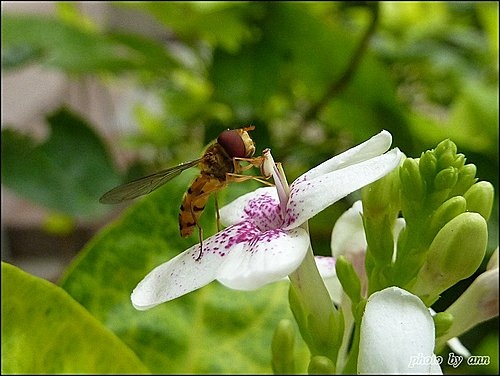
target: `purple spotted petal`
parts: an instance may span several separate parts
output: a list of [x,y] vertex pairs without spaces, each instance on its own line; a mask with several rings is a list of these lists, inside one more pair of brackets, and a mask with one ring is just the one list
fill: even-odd
[[136,309],[145,310],[153,307],[159,304],[176,298],[206,285],[215,280],[219,267],[229,252],[228,242],[235,243],[230,232],[226,229],[203,241],[203,252],[202,257],[198,260],[200,245],[198,244],[188,249],[167,262],[153,269],[137,286],[132,293],[131,298],[133,304]]
[[399,165],[403,154],[396,148],[387,153],[353,165],[307,180],[295,181],[291,187],[290,198],[286,209],[287,221],[285,229],[297,227],[327,207],[351,193],[377,180],[390,172]]
[[251,238],[252,234],[239,231],[240,226],[230,227],[204,240],[202,257],[198,260],[200,253],[200,244],[195,245],[175,257],[169,261],[153,269],[137,286],[132,293],[132,303],[136,309],[145,310],[193,291],[215,280],[220,267],[229,254],[239,248],[244,247]]
[[308,249],[310,242],[308,233],[302,227],[286,231],[279,229],[270,229],[264,232],[251,222],[247,222],[227,228],[234,232],[232,241],[227,244],[232,246],[231,252],[224,261],[217,275],[217,280],[229,288],[243,290],[253,290],[265,285],[282,279],[295,270],[301,263]]
[[357,163],[362,162],[385,153],[390,148],[392,141],[392,135],[384,130],[366,141],[335,156],[310,170],[298,178],[296,181],[309,180],[319,176]]
[[239,197],[219,210],[221,222],[224,226],[234,225],[243,221],[250,220],[258,226],[264,229],[270,227],[277,228],[281,226],[283,222],[282,216],[279,207],[279,201],[276,189],[275,187],[263,187]]

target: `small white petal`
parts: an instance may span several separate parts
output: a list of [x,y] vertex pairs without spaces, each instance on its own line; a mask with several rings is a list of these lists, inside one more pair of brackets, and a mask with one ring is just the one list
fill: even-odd
[[301,263],[308,249],[310,240],[307,232],[301,228],[285,231],[278,229],[265,231],[248,242],[238,242],[238,247],[234,247],[229,255],[224,261],[217,275],[218,281],[230,288],[241,290],[252,290],[273,282],[280,280],[295,270]]
[[287,225],[284,229],[297,227],[327,207],[351,193],[381,178],[398,166],[403,155],[398,148],[396,148],[387,153],[353,165],[322,175],[310,180],[295,181],[291,186],[290,198],[286,209],[287,221]]
[[358,373],[380,374],[393,373],[427,374],[434,372],[441,373],[438,361],[433,353],[435,341],[434,337],[435,333],[433,320],[429,311],[418,297],[398,287],[390,287],[373,294],[369,297],[362,320],[361,327],[358,363]]
[[343,290],[341,285],[336,274],[335,263],[335,259],[332,257],[319,256],[315,256],[314,258],[319,272],[323,280],[333,302],[340,306]]
[[[221,224],[225,226],[234,225],[250,218],[249,216],[265,215],[268,212],[272,212],[277,213],[279,204],[279,200],[275,187],[263,187],[243,195],[223,207],[219,211]],[[266,210],[266,213],[257,212],[258,208],[260,212]]]
[[226,247],[228,239],[224,237],[224,230],[203,241],[203,253],[201,258],[197,260],[200,250],[200,244],[195,245],[167,262],[160,265],[154,269],[136,286],[131,295],[131,300],[134,307],[139,310],[146,310],[164,302],[171,300],[195,290],[215,280],[217,271],[221,264],[225,256],[229,253]]
[[387,131],[383,130],[378,134],[368,140],[333,157],[310,170],[298,178],[297,180],[308,180],[327,173],[367,160],[384,153],[390,148],[392,141],[392,135]]
[[394,244],[392,260],[394,263],[397,257],[397,243],[400,235],[403,230],[406,226],[406,222],[404,218],[396,218],[395,223],[394,221],[393,234]]
[[363,253],[366,251],[367,245],[363,224],[362,215],[362,204],[361,200],[358,200],[345,212],[337,220],[333,228],[331,238],[331,244],[332,256],[346,255],[351,254]]
[[322,278],[330,278],[336,276],[335,261],[336,260],[332,257],[320,256],[315,256],[314,258],[319,272]]
[[447,341],[447,344],[454,353],[462,356],[465,358],[469,358],[471,355],[470,351],[462,344],[458,337],[454,337]]

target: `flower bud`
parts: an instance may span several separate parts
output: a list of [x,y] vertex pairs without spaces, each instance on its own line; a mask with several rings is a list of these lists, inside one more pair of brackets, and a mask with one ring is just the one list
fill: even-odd
[[484,256],[487,243],[487,225],[485,219],[477,213],[466,212],[459,215],[448,222],[437,234],[431,244],[427,253],[426,260],[419,272],[411,290],[415,294],[419,296],[428,305],[432,304],[439,296],[439,294],[459,281],[472,275],[478,268]]
[[271,346],[272,356],[272,366],[274,374],[291,374],[295,373],[294,346],[295,333],[292,321],[283,318],[278,324],[274,333]]
[[444,312],[438,312],[440,313],[436,313],[433,317],[435,328],[436,337],[443,335],[448,331],[451,326],[453,322],[453,317],[450,313]]
[[458,170],[451,166],[449,166],[438,173],[435,178],[434,182],[434,186],[435,190],[440,190],[449,189],[455,186],[458,179]]
[[386,213],[392,216],[396,217],[400,209],[399,202],[399,196],[400,182],[398,169],[393,169],[389,174],[366,186],[361,190],[363,205],[363,214],[368,217],[380,217]]
[[434,152],[437,158],[438,162],[438,169],[443,169],[447,167],[452,165],[456,158],[457,147],[451,140],[447,139],[439,143],[436,148]]
[[419,168],[419,164],[416,160],[411,158],[406,158],[400,170],[400,174],[401,186],[404,196],[411,200],[416,201],[421,201],[424,196],[425,192],[425,187],[420,174]]
[[422,154],[418,164],[419,164],[419,169],[422,176],[425,181],[429,184],[433,181],[437,172],[437,159],[433,151],[429,150]]
[[330,375],[335,374],[335,366],[333,362],[327,357],[323,356],[314,356],[311,360],[308,369],[308,374],[312,375],[317,374],[326,374]]
[[341,255],[337,258],[335,266],[338,279],[339,279],[345,292],[350,299],[353,304],[357,304],[361,299],[361,283],[359,277],[354,268],[351,262]]
[[489,270],[500,267],[499,266],[499,248],[497,245],[497,247],[494,251],[490,257],[490,258],[486,267],[487,270]]
[[463,154],[460,153],[456,155],[455,159],[452,163],[451,165],[456,168],[459,169],[460,169],[464,166],[466,158],[465,157]]
[[447,223],[458,215],[466,211],[466,201],[463,197],[457,196],[449,199],[439,206],[439,207],[432,216],[429,228],[430,234],[434,235]]
[[456,183],[450,194],[452,196],[460,196],[464,194],[477,180],[476,176],[475,178],[477,167],[473,164],[468,164],[459,169],[457,182]]
[[494,198],[494,187],[490,182],[482,181],[471,186],[464,195],[467,202],[467,210],[471,212],[475,212],[481,214],[482,217],[488,220],[492,210]]

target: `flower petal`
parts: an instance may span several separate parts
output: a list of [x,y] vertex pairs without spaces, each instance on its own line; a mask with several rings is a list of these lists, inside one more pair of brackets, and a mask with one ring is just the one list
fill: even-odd
[[335,263],[335,259],[332,257],[319,256],[315,256],[314,258],[319,272],[326,286],[332,300],[335,304],[340,305],[342,297],[343,290],[339,280],[336,274]]
[[320,256],[316,256],[314,257],[316,264],[316,265],[320,274],[323,279],[327,278],[331,278],[335,276],[336,276],[335,261],[336,260],[332,257]]
[[346,255],[351,254],[364,253],[367,247],[367,243],[363,226],[362,213],[363,213],[361,200],[358,200],[345,212],[337,220],[333,228],[331,238],[331,244],[332,256]]
[[247,222],[244,230],[254,234],[251,240],[238,243],[234,245],[229,255],[222,265],[217,275],[217,280],[228,287],[241,290],[251,290],[256,289],[266,284],[280,280],[295,270],[301,263],[308,249],[310,242],[308,233],[301,228],[285,231],[278,229],[262,232],[251,224]]
[[221,238],[223,232],[220,232],[203,241],[203,252],[202,257],[198,260],[200,248],[199,244],[193,246],[167,262],[160,265],[151,271],[136,287],[133,291],[131,296],[131,300],[134,307],[139,310],[146,310],[164,302],[171,300],[197,289],[215,280],[217,271],[228,252],[224,246],[225,240]]
[[[277,218],[275,219],[276,216],[281,216],[279,206],[279,200],[275,187],[263,187],[243,195],[223,207],[219,210],[221,223],[222,225],[227,226],[233,225],[249,219],[256,222],[260,222],[258,218],[262,220],[268,218],[267,222],[275,222],[275,220],[282,221],[282,219]],[[276,223],[276,227],[278,227],[280,223]]]
[[295,181],[291,186],[290,198],[286,209],[287,221],[287,225],[285,229],[297,227],[327,207],[351,193],[377,180],[390,172],[399,165],[403,155],[398,148],[396,148],[387,153],[370,159],[314,178],[309,180]]
[[358,363],[358,373],[382,374],[387,373],[422,373],[441,372],[438,361],[433,352],[435,342],[434,338],[435,332],[433,320],[429,311],[418,297],[398,287],[390,287],[373,294],[369,297],[362,320],[361,327]]
[[392,135],[387,131],[383,130],[378,134],[372,137],[368,140],[335,156],[310,170],[298,178],[297,180],[309,180],[324,174],[367,160],[384,153],[390,148],[392,141]]
[[471,356],[471,354],[469,350],[462,344],[458,337],[454,337],[447,341],[447,344],[452,351],[456,354],[460,355],[467,359]]

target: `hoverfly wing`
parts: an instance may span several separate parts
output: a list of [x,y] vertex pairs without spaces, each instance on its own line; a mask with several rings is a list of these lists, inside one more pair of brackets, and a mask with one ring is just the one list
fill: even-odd
[[183,171],[197,165],[202,159],[202,158],[190,161],[189,161],[167,169],[155,173],[116,187],[105,193],[99,200],[100,203],[107,204],[116,204],[121,202],[130,200],[149,193],[155,190],[172,179],[177,176]]

